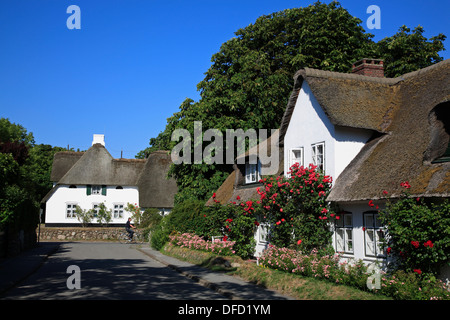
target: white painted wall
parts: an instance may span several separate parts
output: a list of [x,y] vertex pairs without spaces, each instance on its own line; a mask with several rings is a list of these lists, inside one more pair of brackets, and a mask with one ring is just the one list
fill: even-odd
[[[67,185],[61,185],[56,188],[58,188],[48,200],[46,204],[46,214],[45,223],[59,223],[76,224],[80,223],[77,218],[66,218],[66,207],[67,203],[76,203],[83,209],[88,210],[93,208],[93,203],[97,204],[103,202],[108,209],[113,209],[115,203],[123,203],[124,207],[129,203],[135,204],[139,205],[139,195],[137,187],[129,187],[123,186],[123,189],[116,189],[116,186],[108,186],[107,189],[106,196],[100,195],[86,195],[86,185],[78,185],[77,188],[71,188]],[[110,223],[125,223],[127,219],[131,214],[124,210],[123,219],[113,219]],[[95,219],[91,222],[96,223]]]
[[336,180],[339,175],[351,161],[356,156],[372,134],[370,130],[359,129],[344,127],[335,127],[331,122],[314,96],[308,84],[304,81],[301,89],[288,127],[284,139],[284,171],[289,172],[289,153],[292,148],[303,147],[303,158],[304,166],[308,166],[312,161],[312,145],[321,142],[325,142],[325,173]]

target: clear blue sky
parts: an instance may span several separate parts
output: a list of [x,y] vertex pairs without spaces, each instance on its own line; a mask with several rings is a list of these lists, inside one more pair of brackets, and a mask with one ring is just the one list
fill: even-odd
[[[220,50],[220,45],[233,37],[235,31],[254,22],[259,16],[289,8],[306,6],[316,1],[302,0],[231,0],[223,1],[201,0],[25,0],[0,0],[0,116],[22,125],[34,135],[36,142],[57,146],[89,149],[94,133],[105,134],[106,147],[114,157],[119,157],[122,149],[126,158],[131,158],[149,145],[149,139],[165,129],[166,119],[176,112],[184,98],[199,99],[196,87],[211,64],[211,56]],[[396,33],[401,24],[413,28],[420,24],[425,28],[425,35],[429,37],[442,33],[450,37],[450,0],[412,0],[408,1],[380,0],[341,0],[340,4],[353,15],[363,20],[363,28],[375,35],[375,41]],[[81,8],[81,30],[69,30],[65,23],[70,14],[65,12],[70,4]],[[370,15],[366,13],[367,7],[373,4],[381,8],[381,29],[367,30],[366,21]],[[450,58],[449,50],[440,53],[446,59]],[[449,39],[444,44],[450,48]]]

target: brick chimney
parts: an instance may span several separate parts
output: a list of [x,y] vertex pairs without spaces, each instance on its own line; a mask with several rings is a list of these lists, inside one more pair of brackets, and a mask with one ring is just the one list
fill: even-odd
[[371,59],[365,58],[353,63],[352,68],[352,73],[362,75],[374,77],[379,77],[383,78],[384,76],[384,69],[383,60],[377,59]]

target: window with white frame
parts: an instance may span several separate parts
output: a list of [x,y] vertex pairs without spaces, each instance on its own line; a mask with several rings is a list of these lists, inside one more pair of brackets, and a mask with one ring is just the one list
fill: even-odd
[[259,227],[259,242],[262,243],[267,243],[268,241],[269,230],[269,226],[266,224],[260,224]]
[[303,166],[303,148],[291,148],[289,154],[289,168],[296,163],[300,164],[299,165],[299,166]]
[[346,213],[340,214],[338,219],[335,220],[335,243],[337,252],[349,253],[353,253],[353,217],[352,213]]
[[324,142],[320,142],[312,145],[312,162],[319,170],[324,171],[325,167],[325,156],[324,147],[325,143]]
[[66,206],[66,218],[76,218],[76,212],[77,203],[67,203]]
[[245,183],[254,183],[259,181],[259,161],[257,164],[253,164],[247,163],[245,166]]
[[99,208],[99,204],[97,203],[93,203],[92,206],[92,212],[94,217],[97,217],[98,216]]
[[122,203],[116,203],[118,204],[114,204],[113,213],[113,218],[115,219],[119,219],[123,218],[124,206],[124,204]]
[[363,226],[365,249],[365,256],[384,256],[383,242],[384,234],[383,229],[380,222],[378,212],[364,212],[364,222]]

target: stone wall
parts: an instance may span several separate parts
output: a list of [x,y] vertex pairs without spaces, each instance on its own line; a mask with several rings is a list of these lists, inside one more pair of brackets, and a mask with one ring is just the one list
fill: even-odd
[[54,227],[42,227],[35,232],[39,233],[40,231],[39,240],[42,241],[99,241],[116,240],[118,235],[124,231],[125,231],[123,227],[118,228],[110,227],[101,228],[99,227],[62,227],[58,228]]

